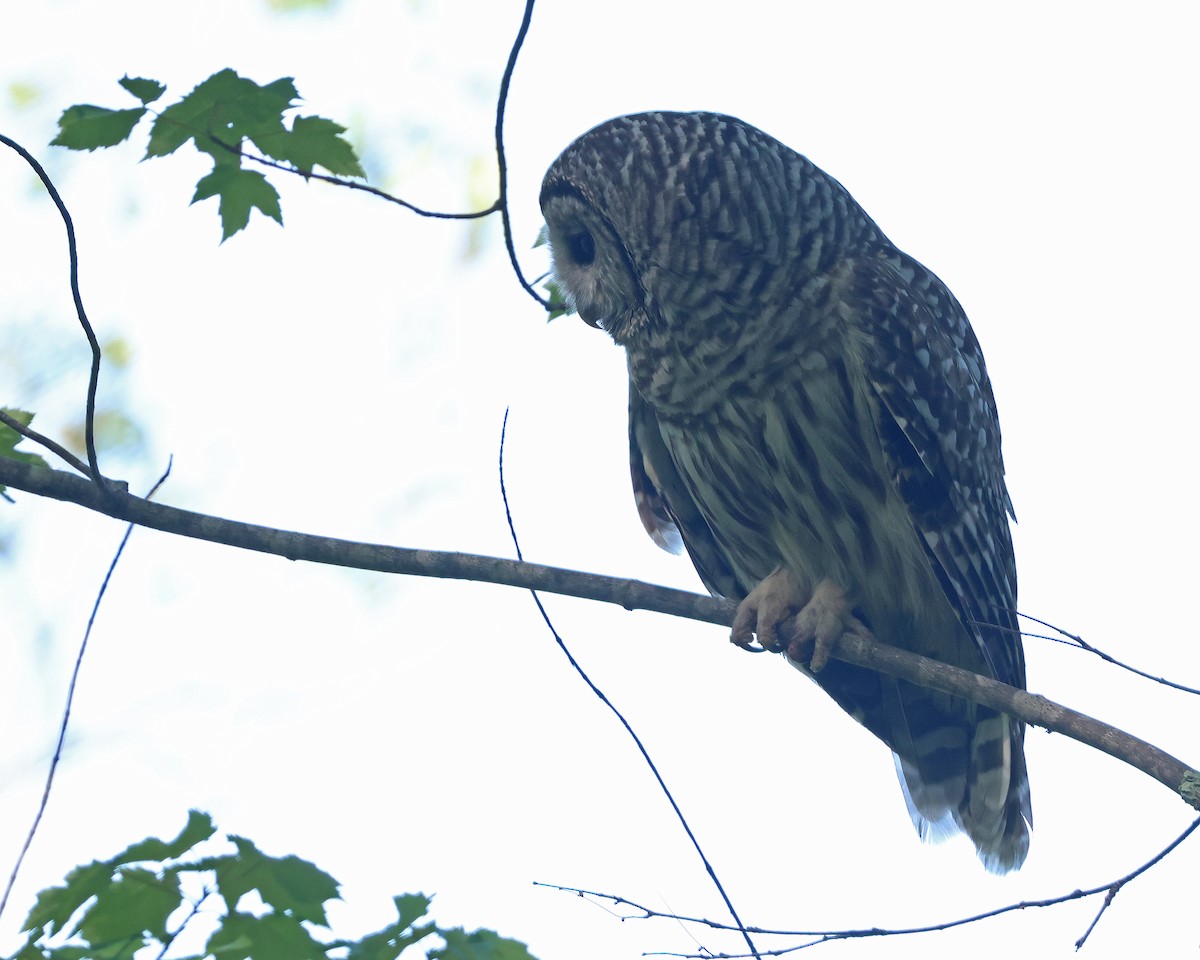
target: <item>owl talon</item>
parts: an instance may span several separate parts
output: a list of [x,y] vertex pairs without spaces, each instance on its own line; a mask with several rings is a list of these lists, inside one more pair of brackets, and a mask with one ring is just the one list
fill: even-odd
[[839,638],[844,634],[867,635],[867,629],[852,615],[852,607],[843,589],[831,580],[825,579],[818,584],[809,600],[795,617],[792,636],[786,650],[787,658],[797,663],[806,663],[809,670],[814,673],[820,672],[826,665]]
[[788,643],[780,634],[779,628],[804,605],[804,593],[794,573],[780,566],[761,582],[738,606],[731,632],[731,642],[746,650],[756,650],[752,645],[756,638],[761,649],[774,652],[783,651]]

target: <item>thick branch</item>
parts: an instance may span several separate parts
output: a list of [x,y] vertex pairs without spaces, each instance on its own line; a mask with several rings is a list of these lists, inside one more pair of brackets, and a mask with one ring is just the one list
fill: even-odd
[[[616,604],[630,610],[642,609],[725,626],[731,625],[736,605],[731,602],[649,584],[493,557],[372,544],[288,531],[214,517],[159,504],[123,492],[110,481],[111,490],[102,492],[92,481],[71,474],[0,457],[0,484],[41,496],[65,501],[149,528],[293,559],[390,573],[495,583]],[[1158,748],[1113,727],[1024,690],[869,639],[847,635],[840,639],[833,654],[839,659],[983,704],[1032,724],[1070,737],[1123,761],[1168,786],[1192,806],[1200,810],[1200,773]]]
[[0,457],[0,485],[71,503],[141,526],[290,559],[396,574],[465,580],[521,587],[620,605],[630,610],[643,609],[721,625],[730,625],[734,606],[726,601],[661,586],[499,558],[470,554],[387,546],[283,530],[231,520],[163,505],[123,492],[123,484],[109,480],[113,496],[103,495],[89,479]]

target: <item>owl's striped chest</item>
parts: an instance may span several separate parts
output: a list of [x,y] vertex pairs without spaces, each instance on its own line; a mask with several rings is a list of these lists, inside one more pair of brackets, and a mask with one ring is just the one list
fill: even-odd
[[835,375],[829,360],[854,352],[855,332],[833,306],[840,294],[840,271],[804,279],[778,275],[768,288],[737,294],[707,290],[687,298],[677,289],[668,309],[660,303],[651,304],[641,316],[636,330],[625,342],[630,378],[640,393],[659,414],[682,421],[709,416],[719,404],[731,399],[751,401],[769,396],[777,387],[797,380],[811,384],[813,392],[822,393],[825,380]]
[[864,383],[841,360],[809,363],[801,376],[764,386],[759,394],[728,394],[702,414],[685,417],[658,414],[665,444],[682,478],[746,593],[781,564],[787,566],[811,586],[828,577],[844,587],[883,639],[910,648],[931,647],[962,631],[893,481],[877,434]]

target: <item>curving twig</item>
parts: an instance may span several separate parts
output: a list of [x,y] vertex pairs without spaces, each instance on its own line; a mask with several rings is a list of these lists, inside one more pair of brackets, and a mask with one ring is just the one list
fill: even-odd
[[507,168],[503,137],[504,117],[509,89],[519,53],[526,37],[531,21],[535,0],[526,0],[523,16],[501,80],[497,105],[495,131],[495,147],[497,155],[499,174],[499,196],[497,202],[501,215],[506,249],[517,280],[525,291],[544,308],[551,309],[551,304],[539,294],[525,278],[516,254],[507,199]]
[[78,253],[73,221],[68,210],[57,189],[43,167],[31,153],[18,143],[5,135],[0,134],[0,142],[14,150],[36,173],[57,208],[66,230],[69,260],[69,282],[77,316],[91,349],[91,362],[86,401],[85,426],[85,443],[90,475],[104,496],[110,493],[107,482],[100,472],[96,453],[94,433],[96,398],[101,360],[101,348],[83,305],[78,276]]

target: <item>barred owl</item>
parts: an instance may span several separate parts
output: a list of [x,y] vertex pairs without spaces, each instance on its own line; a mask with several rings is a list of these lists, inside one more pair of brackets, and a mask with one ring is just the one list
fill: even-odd
[[[628,355],[630,465],[638,511],[649,534],[666,549],[685,549],[710,592],[740,601],[731,639],[779,651],[892,750],[908,809],[922,838],[965,831],[988,870],[1001,873],[1020,867],[1028,849],[1031,810],[1020,722],[986,708],[833,659],[829,649],[844,631],[868,631],[881,641],[1022,687],[1025,665],[1015,617],[1016,580],[996,407],[979,345],[959,302],[933,273],[895,247],[839,183],[777,140],[734,118],[712,113],[663,113],[618,117],[581,136],[560,155],[545,175],[540,197],[557,279],[579,317],[607,332]],[[794,615],[794,631],[779,629]]]

